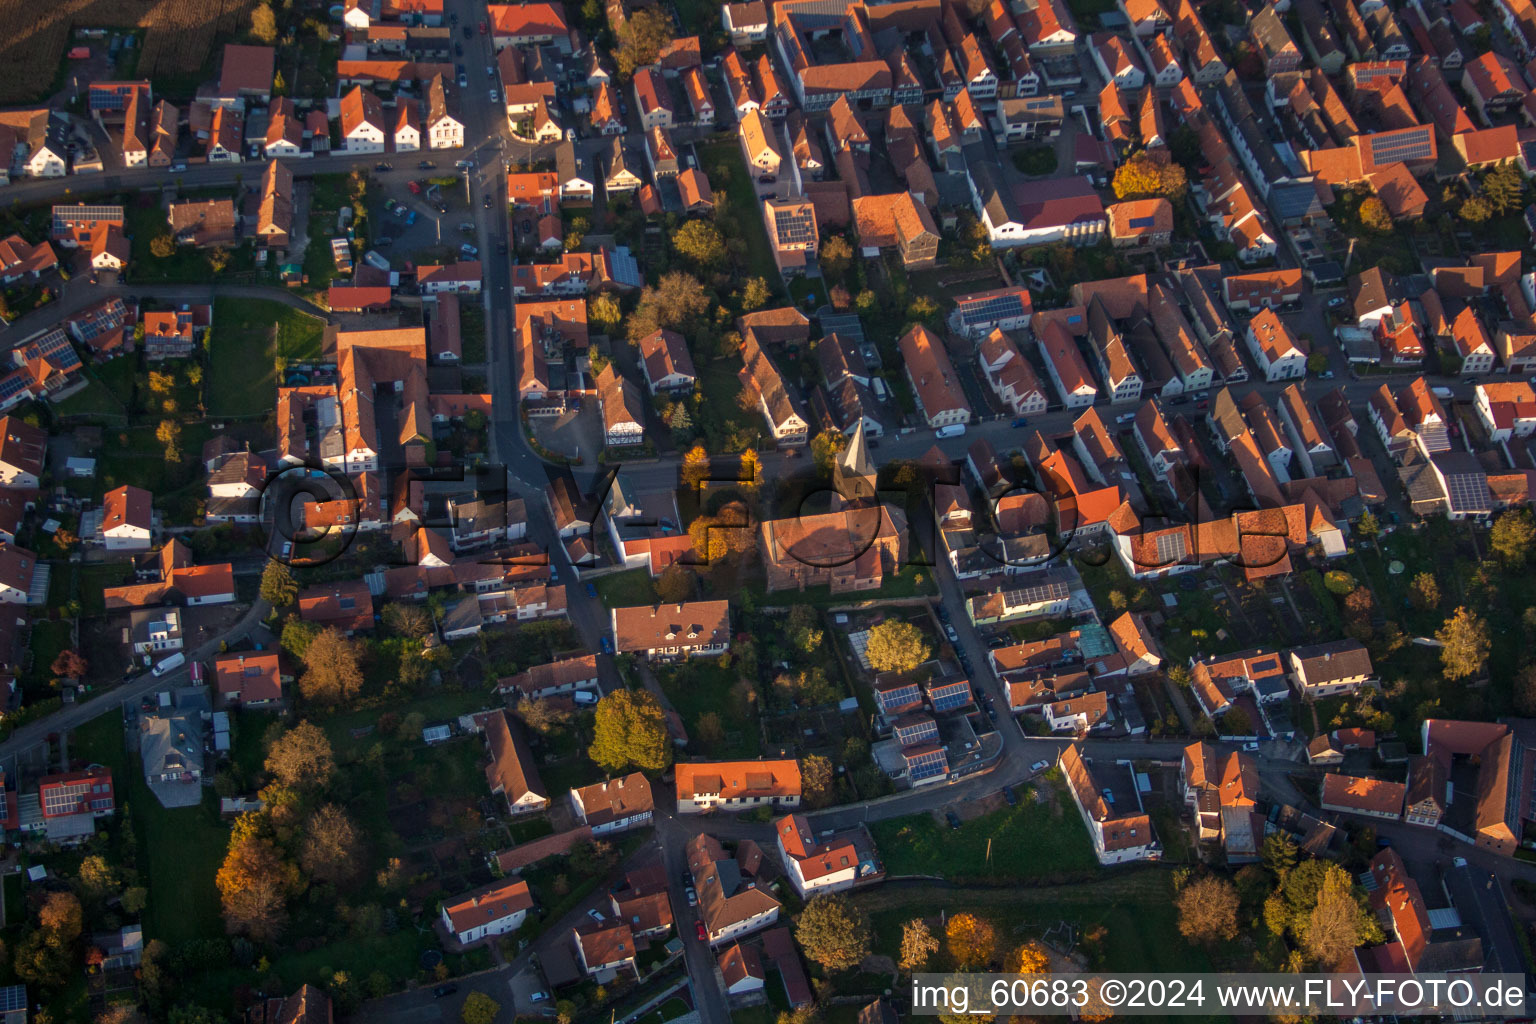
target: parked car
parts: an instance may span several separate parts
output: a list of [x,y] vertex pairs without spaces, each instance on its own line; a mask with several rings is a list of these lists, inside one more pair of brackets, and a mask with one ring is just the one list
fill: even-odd
[[172,173],[181,173],[187,171],[187,164],[179,162],[170,166],[169,171]]
[[1015,806],[1017,803],[1017,797],[1011,787],[1004,787],[1001,792],[1008,806]]
[[457,78],[457,83],[460,88],[467,88],[467,75],[460,73]]
[[958,816],[952,811],[946,811],[946,821],[952,829],[959,829],[962,823]]
[[1328,300],[1327,305],[1328,308],[1333,309],[1339,308],[1345,305],[1346,299],[1344,296],[1334,296]]
[[607,635],[600,638],[600,645],[601,653],[606,654],[614,654],[614,649],[612,641]]
[[1023,428],[1028,426],[1028,419],[1025,417],[1018,417],[1013,419],[1010,425],[1013,428]]
[[696,921],[696,936],[701,941],[707,941],[708,937],[704,923],[701,921]]
[[585,584],[585,589],[588,596],[594,598],[598,597],[598,592],[594,583],[589,582]]
[[422,187],[420,183],[416,181],[412,181],[408,183],[408,190],[414,195],[419,195],[422,191]]
[[688,901],[688,905],[691,907],[698,905],[698,899],[696,891],[690,883],[685,890],[685,894]]
[[1031,772],[1037,774],[1044,771],[1050,767],[1050,762],[1046,760],[1039,760],[1030,765]]
[[605,919],[603,915],[595,909],[589,909],[587,913],[589,917],[599,924],[605,923]]
[[944,623],[944,631],[947,638],[952,644],[958,643],[958,634],[952,624]]
[[464,50],[461,42],[455,42],[454,49],[455,56],[463,56]]
[[489,78],[494,76],[495,72],[494,68],[491,66],[486,66],[485,69],[486,76]]
[[436,986],[433,990],[435,998],[443,998],[458,992],[458,984],[450,982]]
[[489,90],[489,98],[492,103],[496,103],[500,101],[500,98],[498,90],[493,88]]

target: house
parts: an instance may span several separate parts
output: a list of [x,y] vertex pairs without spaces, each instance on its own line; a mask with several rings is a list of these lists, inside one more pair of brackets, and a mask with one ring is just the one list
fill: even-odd
[[1526,381],[1483,382],[1476,387],[1474,406],[1492,441],[1506,441],[1513,437],[1526,437],[1536,431],[1536,390]]
[[607,446],[635,445],[644,442],[644,415],[637,390],[632,382],[620,375],[611,361],[603,367],[596,380],[599,404],[604,426],[604,441]]
[[427,135],[429,149],[451,149],[463,147],[465,136],[464,124],[458,115],[456,96],[441,73],[432,78],[427,87],[427,111],[424,125]]
[[1259,859],[1259,847],[1264,835],[1264,823],[1256,808],[1260,790],[1257,763],[1247,754],[1232,750],[1221,756],[1209,743],[1197,742],[1185,748],[1181,762],[1180,791],[1197,827],[1199,839],[1220,841],[1229,863],[1253,862]]
[[45,272],[56,269],[60,263],[48,241],[43,241],[34,246],[28,243],[17,233],[0,240],[0,283],[9,284],[24,278],[35,280]]
[[737,943],[728,947],[716,960],[728,999],[739,999],[760,994],[765,986],[766,973],[756,946],[745,946]]
[[605,179],[605,189],[611,194],[627,194],[637,191],[644,182],[635,171],[642,165],[625,147],[623,139],[615,137],[608,148],[608,173]]
[[38,792],[42,815],[46,821],[77,816],[87,816],[91,818],[110,817],[115,811],[114,781],[109,769],[98,765],[81,771],[46,775],[39,779]]
[[729,603],[723,599],[664,605],[613,608],[610,612],[610,623],[616,653],[639,654],[658,660],[671,660],[682,657],[718,655],[730,648]]
[[1157,248],[1170,243],[1173,227],[1173,208],[1169,200],[1161,197],[1110,204],[1105,210],[1108,219],[1110,239],[1116,248]]
[[485,938],[515,931],[522,925],[529,910],[534,908],[535,904],[528,882],[516,878],[501,880],[441,904],[441,919],[447,931],[463,946]]
[[1129,91],[1138,90],[1146,84],[1146,74],[1131,44],[1119,35],[1101,31],[1090,37],[1089,52],[1095,66],[1104,80],[1115,84],[1118,88]]
[[377,96],[358,85],[342,97],[340,108],[343,149],[349,153],[383,153],[385,146],[385,139],[388,134],[382,104]]
[[809,420],[797,397],[790,392],[775,363],[763,349],[757,331],[749,329],[746,333],[742,350],[744,367],[739,376],[746,394],[757,396],[759,409],[776,443],[782,447],[803,445],[808,442]]
[[978,349],[979,362],[986,380],[993,391],[1015,416],[1033,415],[1044,412],[1048,404],[1048,399],[1032,367],[1012,338],[1001,329],[995,328]]
[[1401,819],[1404,811],[1406,788],[1404,784],[1374,778],[1354,777],[1328,772],[1323,777],[1320,805],[1324,810],[1397,820]]
[[867,834],[861,829],[836,832],[818,837],[803,814],[790,814],[774,822],[780,859],[785,865],[790,879],[802,901],[817,892],[833,892],[851,888],[861,876],[877,873],[878,868],[870,854],[860,852],[861,843],[868,848]]
[[1142,807],[1139,792],[1129,761],[1093,766],[1082,756],[1079,744],[1072,742],[1059,754],[1058,763],[1067,781],[1068,788],[1089,832],[1099,863],[1107,865],[1142,860],[1160,860],[1162,851],[1149,816]]
[[742,47],[764,42],[767,37],[769,20],[767,10],[767,5],[759,0],[745,3],[735,3],[722,5],[722,26],[729,35],[733,46]]
[[196,309],[162,310],[146,312],[141,317],[145,358],[152,362],[173,358],[186,358],[194,353],[197,338],[211,321],[211,310],[205,306]]
[[1027,287],[1007,287],[959,296],[953,299],[955,306],[948,320],[950,330],[973,338],[985,336],[994,330],[1015,331],[1028,326],[1033,312],[1032,299]]
[[760,184],[767,184],[776,181],[782,165],[783,159],[772,123],[758,110],[753,108],[740,119],[738,130],[739,139],[748,164]]
[[106,549],[110,551],[148,550],[153,529],[152,496],[148,491],[128,484],[107,493],[103,499],[102,532]]
[[916,269],[931,267],[936,263],[939,240],[939,232],[926,206],[920,203],[908,191],[890,195],[862,196],[852,199],[852,210],[855,230],[863,255],[867,258],[878,258],[882,251],[894,250],[900,253],[905,267]]
[[1163,652],[1160,644],[1141,613],[1127,611],[1110,623],[1109,630],[1119,652],[1126,660],[1126,673],[1133,676],[1157,671],[1163,663]]
[[638,343],[641,367],[650,391],[654,394],[665,392],[675,395],[692,392],[696,381],[696,374],[687,343],[683,336],[672,331],[661,329],[643,337]]
[[647,67],[636,69],[632,81],[632,89],[641,128],[646,131],[656,128],[670,128],[674,122],[670,99],[670,92],[661,74]]
[[349,635],[359,631],[372,629],[374,624],[372,596],[366,584],[360,580],[349,580],[309,587],[300,592],[298,600],[300,619],[316,623],[323,628],[330,627]]
[[1308,352],[1274,311],[1266,308],[1260,311],[1250,322],[1245,336],[1251,356],[1270,382],[1305,377]]
[[293,682],[293,675],[282,670],[279,653],[255,651],[219,656],[214,662],[217,692],[226,703],[252,707],[267,707],[281,702],[283,684]]
[[397,103],[393,123],[393,146],[395,152],[400,153],[418,151],[421,147],[421,130],[418,111],[413,99],[407,97]]
[[780,905],[757,876],[763,865],[764,853],[753,840],[745,840],[738,844],[734,856],[729,856],[716,838],[701,832],[692,838],[685,847],[689,871],[699,900],[700,918],[704,925],[707,940],[712,947],[769,926],[776,922]]
[[513,815],[535,813],[546,809],[550,802],[521,731],[508,717],[504,710],[488,715],[484,726],[490,762],[486,769],[486,775],[492,794],[504,796]]
[[1266,77],[1272,77],[1281,73],[1295,71],[1301,66],[1302,54],[1285,25],[1276,6],[1272,4],[1265,4],[1249,21],[1249,37],[1263,62]]
[[582,967],[589,976],[611,979],[613,973],[623,967],[635,971],[635,940],[631,929],[625,922],[606,922],[595,924],[583,924],[573,931],[577,953]]
[[94,271],[107,271],[122,272],[128,265],[131,255],[131,245],[127,237],[120,228],[110,227],[98,233],[91,249],[91,266]]
[[1287,668],[1293,688],[1304,698],[1309,698],[1352,693],[1373,676],[1373,669],[1368,650],[1359,641],[1350,639],[1332,641],[1290,649],[1286,653]]
[[682,762],[674,766],[678,814],[687,814],[721,810],[734,812],[764,806],[788,809],[798,807],[803,792],[799,763],[791,759],[715,762]]
[[578,820],[592,829],[593,836],[622,831],[643,825],[652,820],[654,801],[650,781],[641,773],[635,772],[627,776],[570,790],[571,801]]
[[218,88],[217,102],[222,105],[242,105],[246,98],[266,104],[271,98],[275,64],[275,48],[268,46],[225,44]]
[[[205,747],[202,721],[197,712],[176,711],[163,705],[157,711],[141,716],[139,723],[139,744],[145,780],[150,784],[199,783],[203,776]],[[163,801],[165,796],[156,793]]]
[[613,87],[606,81],[597,85],[589,119],[593,128],[601,135],[619,135],[624,133],[624,122],[620,112],[620,107]]
[[987,230],[989,240],[995,249],[1064,241],[1079,245],[1094,244],[1103,235],[1106,225],[1103,205],[1092,185],[1080,175],[1006,185],[999,180],[999,172],[983,161],[967,161],[966,172],[974,211]]
[[762,201],[763,216],[774,258],[781,274],[790,277],[804,272],[806,267],[816,256],[819,238],[815,205],[810,200],[769,198]]
[[177,244],[188,244],[198,247],[225,247],[234,245],[237,239],[238,217],[233,201],[229,199],[210,199],[201,201],[172,202],[168,207],[168,222]]
[[47,439],[47,432],[12,416],[0,417],[0,485],[11,488],[36,489],[44,470]]
[[1261,309],[1275,310],[1299,304],[1303,290],[1303,272],[1297,268],[1229,275],[1222,279],[1222,297],[1229,310],[1234,313],[1250,315]]
[[942,340],[919,323],[899,339],[898,346],[903,358],[904,371],[911,385],[921,413],[929,427],[938,428],[955,424],[969,424],[972,414]]

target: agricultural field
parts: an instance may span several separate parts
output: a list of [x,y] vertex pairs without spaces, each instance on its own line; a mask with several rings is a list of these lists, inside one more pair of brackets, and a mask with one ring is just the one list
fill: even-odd
[[0,103],[11,104],[41,100],[51,91],[73,27],[147,28],[136,73],[151,78],[197,73],[211,57],[217,37],[231,37],[246,28],[256,0],[65,0],[48,3],[30,3],[25,0],[0,0],[0,22],[8,29],[0,45],[0,65],[7,69],[0,77]]

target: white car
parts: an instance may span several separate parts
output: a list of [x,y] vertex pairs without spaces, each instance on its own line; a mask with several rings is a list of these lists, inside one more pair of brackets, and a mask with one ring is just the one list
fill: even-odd
[[1045,760],[1041,760],[1031,764],[1030,769],[1032,773],[1039,773],[1049,768],[1049,762]]
[[488,91],[491,102],[499,102],[499,92],[495,89],[492,89]]
[[605,923],[605,917],[595,909],[589,909],[586,914],[599,924]]

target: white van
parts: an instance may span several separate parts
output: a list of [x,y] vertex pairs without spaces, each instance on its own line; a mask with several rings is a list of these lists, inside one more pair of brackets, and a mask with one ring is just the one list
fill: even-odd
[[946,438],[950,437],[961,436],[966,433],[966,424],[959,423],[942,426],[936,430],[935,436],[939,438]]
[[182,666],[186,663],[185,653],[177,652],[154,666],[153,671],[154,676],[162,676]]
[[590,690],[578,690],[573,693],[573,700],[576,704],[588,706],[597,704],[600,698],[599,694]]

